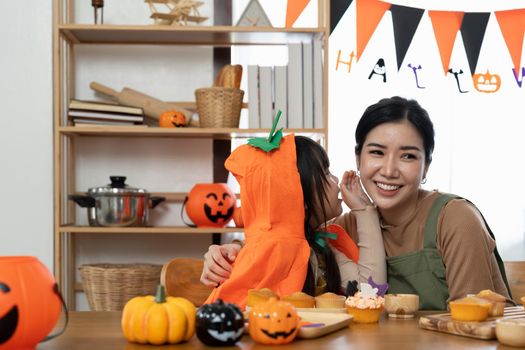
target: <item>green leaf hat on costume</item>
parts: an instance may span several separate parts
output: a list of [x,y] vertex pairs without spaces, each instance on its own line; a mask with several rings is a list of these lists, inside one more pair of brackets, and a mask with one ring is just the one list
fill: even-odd
[[269,152],[275,149],[279,148],[280,143],[283,136],[282,132],[283,128],[280,129],[274,133],[275,130],[280,118],[282,112],[279,110],[275,118],[268,138],[261,137],[257,137],[249,139],[248,142],[249,145],[259,148],[266,152]]

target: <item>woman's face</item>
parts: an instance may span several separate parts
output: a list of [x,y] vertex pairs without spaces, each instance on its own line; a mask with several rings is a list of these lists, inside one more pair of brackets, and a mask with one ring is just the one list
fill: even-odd
[[427,167],[425,161],[425,155],[423,145],[423,140],[413,125],[407,119],[400,122],[392,122],[379,125],[371,130],[366,137],[360,156],[357,156],[357,162],[363,186],[379,209],[384,212],[391,211],[398,212],[415,204],[420,184],[426,173]]

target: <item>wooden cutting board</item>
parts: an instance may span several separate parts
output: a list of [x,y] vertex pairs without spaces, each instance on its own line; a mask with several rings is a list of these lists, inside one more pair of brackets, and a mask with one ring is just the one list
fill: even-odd
[[[447,333],[480,339],[495,339],[496,337],[495,328],[497,319],[502,317],[492,317],[482,322],[468,322],[456,321],[451,319],[450,313],[445,313],[443,314],[438,314],[423,316],[419,318],[419,327],[425,329]],[[525,319],[525,312],[524,307],[520,306],[515,307],[509,307],[505,308],[503,317],[508,318],[521,318]]]

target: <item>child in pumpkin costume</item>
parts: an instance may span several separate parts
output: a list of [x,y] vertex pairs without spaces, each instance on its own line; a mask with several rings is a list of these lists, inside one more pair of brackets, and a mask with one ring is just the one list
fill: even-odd
[[[244,307],[249,289],[270,288],[280,295],[285,295],[302,290],[305,283],[311,251],[305,236],[305,208],[300,176],[297,165],[295,136],[289,135],[283,138],[278,148],[267,152],[261,149],[247,145],[237,148],[225,162],[226,168],[234,174],[241,186],[242,218],[245,229],[246,243],[236,259],[229,279],[213,290],[206,303],[212,302],[219,298]],[[334,233],[323,232],[331,238],[330,244],[352,261],[357,262],[359,254],[355,244],[342,228],[336,225],[330,225],[322,231],[333,231]],[[326,240],[320,235],[319,241]]]

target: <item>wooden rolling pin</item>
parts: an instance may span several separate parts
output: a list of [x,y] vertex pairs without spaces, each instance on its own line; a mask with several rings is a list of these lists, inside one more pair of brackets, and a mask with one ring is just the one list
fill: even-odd
[[184,113],[187,119],[190,120],[193,113],[188,110],[174,104],[165,102],[135,90],[126,87],[120,92],[96,82],[90,82],[90,88],[97,92],[108,96],[115,100],[120,104],[128,106],[143,108],[145,116],[158,120],[163,112],[170,110],[175,110]]

